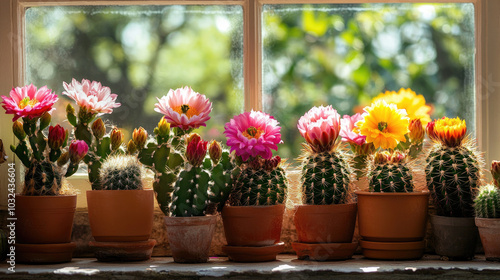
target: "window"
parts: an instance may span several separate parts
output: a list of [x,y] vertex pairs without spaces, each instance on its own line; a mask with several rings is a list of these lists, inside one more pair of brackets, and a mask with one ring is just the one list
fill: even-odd
[[[213,124],[221,132],[223,123],[242,110],[261,109],[275,115],[284,127],[284,140],[291,144],[282,148],[285,156],[295,157],[301,139],[292,133],[295,129],[296,119],[313,105],[331,104],[343,113],[348,113],[353,104],[368,102],[370,97],[386,89],[410,88],[427,95],[427,88],[434,88],[439,95],[426,97],[435,107],[435,116],[458,114],[468,119],[469,127],[473,126],[483,151],[488,151],[487,162],[493,158],[500,159],[500,148],[494,145],[500,134],[495,125],[500,119],[494,106],[500,102],[500,70],[494,54],[499,43],[494,35],[499,29],[494,12],[500,8],[498,2],[490,0],[426,1],[439,4],[418,4],[418,0],[387,0],[388,4],[377,4],[376,0],[349,1],[345,0],[206,0],[154,0],[155,7],[140,1],[13,0],[0,2],[0,36],[9,40],[0,40],[0,60],[8,66],[0,74],[1,94],[7,94],[11,87],[30,82],[47,84],[60,94],[63,81],[70,81],[80,67],[89,67],[87,75],[74,78],[87,78],[101,81],[121,97],[141,98],[141,108],[152,108],[154,97],[163,95],[170,88],[188,85],[212,98],[214,102]],[[138,52],[138,48],[158,51],[157,65],[174,61],[187,52],[194,56],[185,59],[205,66],[193,72],[183,67],[158,71],[158,66],[151,67],[151,54]],[[455,63],[455,70],[441,69],[438,40],[450,42],[451,64]],[[145,111],[141,117],[152,119],[137,121],[128,115],[126,129],[142,125],[151,131],[159,116]],[[0,136],[8,146],[14,142],[10,129],[12,117],[2,114]],[[368,22],[367,17],[387,22],[371,38],[360,22]],[[218,65],[206,65],[198,52],[187,48],[200,43]],[[88,21],[87,17],[110,20],[116,30],[105,36],[107,26]],[[455,21],[460,31],[458,36],[454,24],[429,23],[432,8],[436,19]],[[125,113],[125,107],[108,118],[112,122],[125,126],[119,116]],[[201,40],[208,30],[214,31],[220,42]],[[84,50],[74,42],[84,39],[93,46]],[[283,101],[300,103],[301,108],[279,106]],[[92,26],[96,27],[92,38],[81,38]],[[425,73],[423,82],[413,77],[413,71]],[[170,48],[175,41],[183,47],[177,53]],[[371,52],[372,58],[382,61],[368,61],[364,51]],[[463,94],[467,99],[451,98],[452,94]],[[181,19],[169,16],[178,13],[185,25],[178,26]],[[395,44],[386,45],[385,38],[396,40]],[[129,64],[124,66],[123,57],[130,58]],[[176,29],[176,34],[160,35]],[[130,110],[139,102],[129,102]],[[86,61],[77,59],[76,50]],[[332,74],[327,78],[320,78],[320,74]],[[133,40],[122,35],[137,35]],[[391,64],[396,70],[386,71]],[[397,54],[393,53],[395,46],[399,46]],[[347,35],[350,29],[359,31]],[[444,35],[436,41],[434,35]],[[286,41],[282,34],[292,38]],[[275,48],[281,44],[284,51]],[[397,40],[394,33],[401,35]]]

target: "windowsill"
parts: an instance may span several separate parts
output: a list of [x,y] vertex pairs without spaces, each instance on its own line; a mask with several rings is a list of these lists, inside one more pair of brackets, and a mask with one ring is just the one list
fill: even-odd
[[[359,255],[355,255],[353,259],[344,261],[328,262],[303,261],[297,259],[295,255],[282,255],[278,256],[278,261],[259,263],[237,263],[228,261],[226,257],[212,258],[208,263],[200,264],[176,264],[171,257],[155,257],[148,261],[127,263],[106,263],[98,262],[93,258],[77,258],[68,263],[45,265],[16,265],[16,273],[11,273],[1,279],[12,279],[16,278],[33,279],[44,276],[51,279],[67,279],[69,275],[78,278],[91,275],[100,279],[108,278],[115,276],[140,278],[151,277],[173,278],[222,277],[252,277],[279,278],[283,279],[284,275],[289,275],[296,279],[305,279],[311,277],[322,279],[329,277],[348,276],[354,276],[358,279],[364,275],[371,277],[375,275],[397,278],[405,278],[418,275],[432,275],[437,278],[474,278],[474,275],[479,275],[493,279],[500,273],[500,267],[499,263],[485,261],[484,255],[477,255],[473,261],[444,261],[435,255],[425,255],[423,259],[414,261],[388,261],[368,260]],[[5,273],[7,266],[1,263],[0,275]]]

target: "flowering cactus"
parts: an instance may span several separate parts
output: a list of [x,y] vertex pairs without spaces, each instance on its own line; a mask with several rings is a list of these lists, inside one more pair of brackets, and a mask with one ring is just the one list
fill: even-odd
[[357,177],[360,178],[366,166],[366,161],[369,155],[371,155],[375,150],[373,143],[366,143],[366,136],[360,134],[356,125],[356,123],[364,118],[358,113],[352,116],[344,115],[341,121],[341,127],[340,136],[342,137],[342,141],[349,143],[351,150],[354,154],[353,163]]
[[[18,157],[26,168],[24,179],[25,183],[23,193],[27,195],[57,195],[61,193],[62,183],[62,176],[68,177],[75,173],[81,158],[76,158],[72,161],[69,161],[69,152],[63,151],[66,150],[68,134],[66,130],[58,125],[49,127],[49,133],[47,137],[43,131],[50,124],[51,118],[50,114],[53,110],[52,106],[59,99],[53,92],[45,86],[37,90],[36,86],[30,85],[25,87],[12,89],[10,93],[10,97],[2,96],[3,100],[3,107],[8,114],[14,114],[13,122],[13,131],[19,142],[17,146],[12,145],[10,148]],[[83,157],[85,155],[87,146],[84,142],[85,147],[79,147]],[[22,122],[17,119],[21,118]]]
[[272,154],[271,149],[277,150],[277,144],[281,142],[281,137],[279,123],[271,116],[265,113],[257,111],[251,111],[236,116],[225,124],[225,134],[228,139],[227,144],[236,155],[241,158],[241,163],[238,169],[240,171],[234,179],[232,188],[229,199],[230,205],[271,205],[284,203],[288,183],[286,177],[280,158],[272,158]]
[[299,131],[306,141],[307,145],[303,153],[302,182],[303,203],[316,205],[321,204],[342,204],[347,202],[349,198],[351,178],[350,158],[339,147],[338,137],[341,129],[340,122],[340,115],[331,106],[321,107],[314,107],[298,120],[298,127]]
[[499,188],[500,188],[500,161],[493,160],[495,161],[492,161],[491,169],[491,173],[493,178],[493,182],[496,187]]
[[466,138],[466,122],[457,118],[454,119],[444,118],[430,122],[427,126],[427,132],[429,136],[434,143],[427,153],[425,170],[427,184],[434,204],[437,210],[438,215],[454,217],[474,217],[473,199],[477,191],[477,187],[482,184],[483,176],[483,160],[472,141]]

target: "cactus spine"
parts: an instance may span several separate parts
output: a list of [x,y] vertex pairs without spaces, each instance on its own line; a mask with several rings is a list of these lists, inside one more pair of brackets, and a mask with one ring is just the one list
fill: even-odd
[[350,168],[349,161],[346,154],[341,151],[334,150],[317,153],[306,149],[306,155],[303,161],[302,174],[302,183],[303,203],[311,205],[319,205],[342,204],[347,202],[349,195],[351,178],[350,177],[352,172]]
[[39,161],[33,160],[30,165],[25,174],[25,187],[22,194],[25,195],[58,195],[62,187],[62,175],[57,166],[53,163],[49,161]]
[[205,216],[208,203],[208,190],[210,179],[210,174],[204,167],[195,167],[188,164],[179,174],[177,182],[176,181],[172,195],[171,212],[171,216],[183,217],[198,216]]
[[478,194],[474,202],[475,202],[474,206],[476,217],[481,218],[500,218],[500,192],[498,188],[491,184],[486,184],[488,185],[481,186]]
[[223,151],[218,162],[212,159],[211,178],[212,183],[209,190],[209,202],[217,207],[217,211],[221,211],[229,197],[231,190],[233,178],[233,170],[235,170],[235,166],[231,159],[230,151]]
[[142,183],[142,172],[140,164],[136,157],[123,155],[116,155],[108,158],[102,165],[100,169],[100,183],[103,190],[140,190],[143,188]]
[[377,192],[396,192],[400,193],[413,192],[413,178],[410,166],[407,160],[407,155],[400,152],[393,152],[392,154],[385,152],[380,152],[374,155],[372,164],[369,168],[368,176],[369,180],[370,191]]
[[243,163],[240,167],[241,170],[234,181],[232,191],[229,200],[231,205],[236,206],[248,206],[271,205],[283,204],[285,201],[288,183],[284,169],[281,165],[281,159],[278,155],[272,158],[265,160],[259,157],[251,159],[247,163]]

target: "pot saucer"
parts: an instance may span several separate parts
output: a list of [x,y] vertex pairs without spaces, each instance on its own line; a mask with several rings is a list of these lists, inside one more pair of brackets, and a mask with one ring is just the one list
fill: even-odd
[[77,245],[73,242],[67,243],[43,244],[28,244],[16,243],[16,262],[21,263],[37,263],[41,264],[52,263],[59,263],[70,262],[72,258],[73,252]]
[[125,261],[140,261],[149,260],[156,242],[154,239],[150,239],[146,241],[120,242],[104,242],[90,241],[89,246],[94,250],[94,254],[98,261],[107,262],[112,262],[116,261],[120,262]]
[[229,246],[227,245],[222,247],[223,252],[227,254],[229,258],[229,260],[237,262],[261,262],[272,261],[276,260],[276,256],[284,250],[284,242],[282,242],[269,246],[256,247],[250,246]]
[[297,254],[298,259],[303,260],[325,261],[336,260],[344,260],[352,258],[353,255],[358,246],[358,242],[346,243],[308,243],[292,242],[292,246]]
[[403,242],[376,242],[370,241],[360,240],[360,245],[362,249],[363,254],[366,258],[386,260],[410,260],[419,259],[423,257],[425,245],[425,241]]

